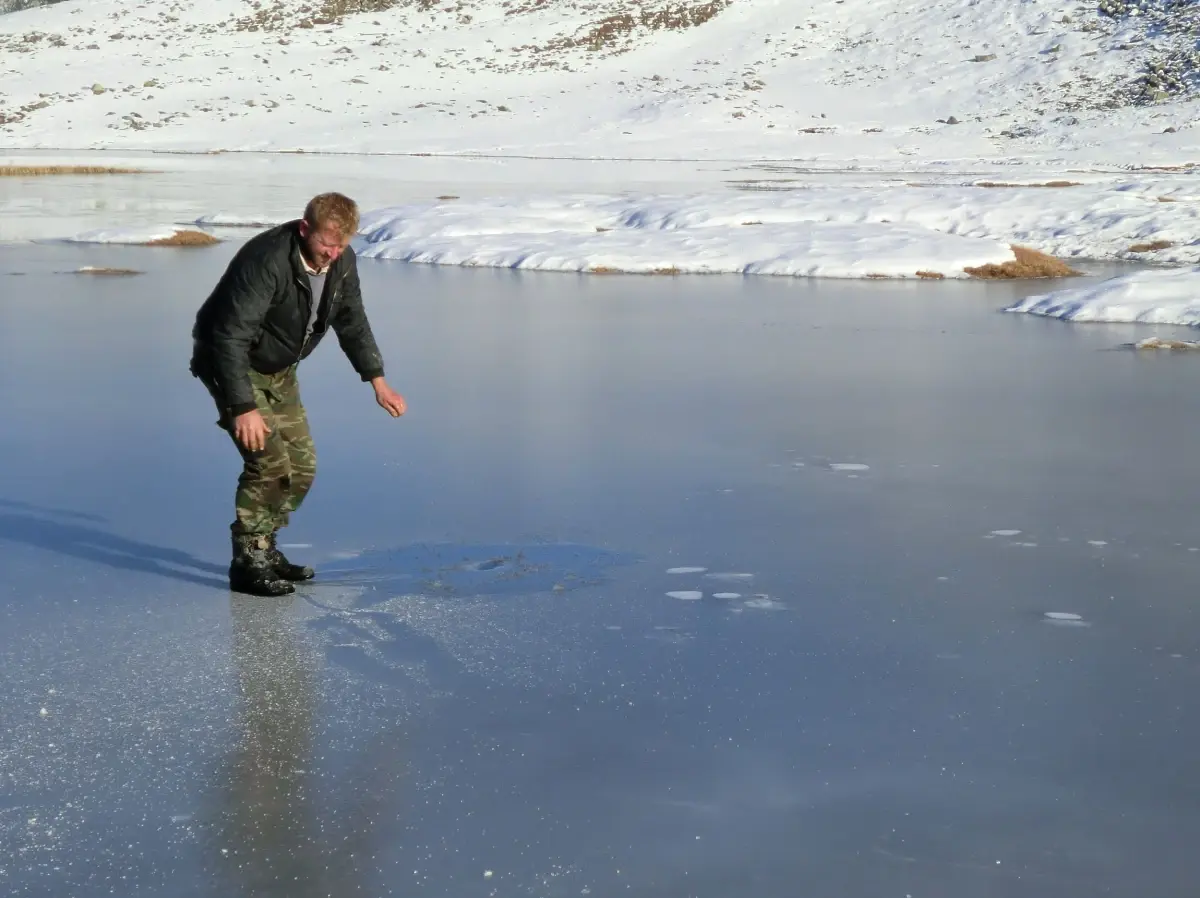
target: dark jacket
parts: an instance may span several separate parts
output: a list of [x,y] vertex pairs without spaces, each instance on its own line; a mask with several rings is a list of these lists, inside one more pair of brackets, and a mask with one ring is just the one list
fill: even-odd
[[383,375],[383,362],[363,307],[355,255],[349,246],[329,268],[317,320],[308,341],[304,341],[313,298],[300,255],[299,220],[276,226],[251,238],[235,255],[217,284],[196,315],[191,373],[215,383],[233,417],[256,407],[249,369],[266,374],[276,373],[309,356],[332,326],[341,347],[364,382]]

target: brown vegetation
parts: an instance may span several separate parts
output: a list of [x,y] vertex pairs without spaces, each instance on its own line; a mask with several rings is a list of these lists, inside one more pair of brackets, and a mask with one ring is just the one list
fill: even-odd
[[79,165],[47,165],[43,166],[0,166],[0,177],[27,177],[57,175],[133,174],[144,173],[142,170],[121,168]]
[[[338,24],[347,16],[365,13],[378,13],[386,11],[401,4],[402,0],[320,0],[294,8],[290,7],[281,0],[275,0],[269,5],[255,3],[255,12],[234,20],[234,29],[240,31],[282,31],[294,28],[310,29],[316,26]],[[410,4],[422,11],[427,11],[435,5],[433,0],[410,0]]]
[[1077,186],[1081,186],[1081,182],[1076,182],[1061,180],[1054,180],[1046,182],[1021,184],[1023,183],[996,182],[986,181],[975,182],[972,186],[988,188],[1008,188],[1031,187],[1054,188],[1061,188]]
[[1131,170],[1135,171],[1158,172],[1178,172],[1189,171],[1196,167],[1197,163],[1193,162],[1183,163],[1184,164],[1174,165],[1148,166],[1134,166]]
[[1200,349],[1200,343],[1184,341],[1164,339],[1153,337],[1142,340],[1132,346],[1137,349],[1153,349],[1157,350],[1162,349],[1176,351],[1192,351]]
[[1151,252],[1171,248],[1174,244],[1170,241],[1160,240],[1134,244],[1129,247],[1128,251],[1132,253],[1140,253]]
[[668,276],[682,274],[681,270],[674,266],[663,267],[654,269],[644,272],[636,272],[614,267],[606,266],[593,266],[586,269],[586,272],[592,274],[603,274],[607,275],[618,274],[635,274],[664,275]]
[[121,268],[107,267],[89,267],[77,269],[74,273],[81,274],[87,274],[101,276],[132,276],[144,273],[137,270]]
[[[654,10],[640,9],[635,12],[622,12],[606,16],[570,37],[558,37],[539,49],[543,52],[555,52],[575,48],[584,48],[592,52],[622,53],[627,50],[628,39],[640,28],[648,31],[683,30],[704,24],[728,7],[732,0],[708,0],[701,2],[672,2]],[[541,5],[536,3],[531,6],[510,10],[509,14],[528,11]]]
[[194,247],[209,246],[219,243],[218,239],[207,233],[193,230],[177,231],[169,237],[160,238],[148,241],[140,245],[151,246]]
[[916,272],[916,277],[924,279],[945,279],[945,274],[935,271],[922,270]]
[[1060,260],[1052,256],[1030,248],[1012,245],[1011,248],[1015,256],[1014,260],[1000,264],[989,264],[982,266],[964,268],[964,272],[973,277],[984,279],[1007,279],[1044,278],[1078,276],[1082,274]]

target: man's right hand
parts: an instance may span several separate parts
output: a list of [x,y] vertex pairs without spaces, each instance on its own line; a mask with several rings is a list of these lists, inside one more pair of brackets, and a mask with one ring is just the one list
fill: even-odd
[[240,444],[249,451],[262,451],[265,447],[266,440],[270,430],[259,411],[255,409],[236,416],[233,422],[235,437]]

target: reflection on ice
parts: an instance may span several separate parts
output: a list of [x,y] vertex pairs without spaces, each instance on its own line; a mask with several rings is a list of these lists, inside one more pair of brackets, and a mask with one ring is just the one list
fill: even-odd
[[286,895],[290,898],[312,898],[333,894],[367,894],[366,871],[382,847],[373,823],[380,805],[405,781],[406,763],[401,739],[387,738],[385,750],[373,749],[355,762],[354,778],[323,784],[318,753],[319,659],[302,641],[297,621],[291,616],[292,597],[277,600],[235,595],[231,597],[232,650],[238,693],[233,751],[226,758],[202,826],[209,873],[241,896]]

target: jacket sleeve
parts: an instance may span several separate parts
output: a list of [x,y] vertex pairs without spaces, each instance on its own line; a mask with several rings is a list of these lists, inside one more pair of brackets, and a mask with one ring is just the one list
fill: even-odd
[[335,331],[340,345],[355,370],[364,382],[384,375],[383,360],[367,318],[362,299],[356,261],[349,247],[345,252],[350,255],[348,269],[342,289],[342,297],[337,310],[330,323]]
[[222,280],[221,288],[223,299],[214,312],[213,329],[215,376],[233,417],[256,408],[253,386],[249,377],[251,349],[259,337],[261,326],[275,292],[277,275],[274,267],[251,254],[239,252],[232,261]]

